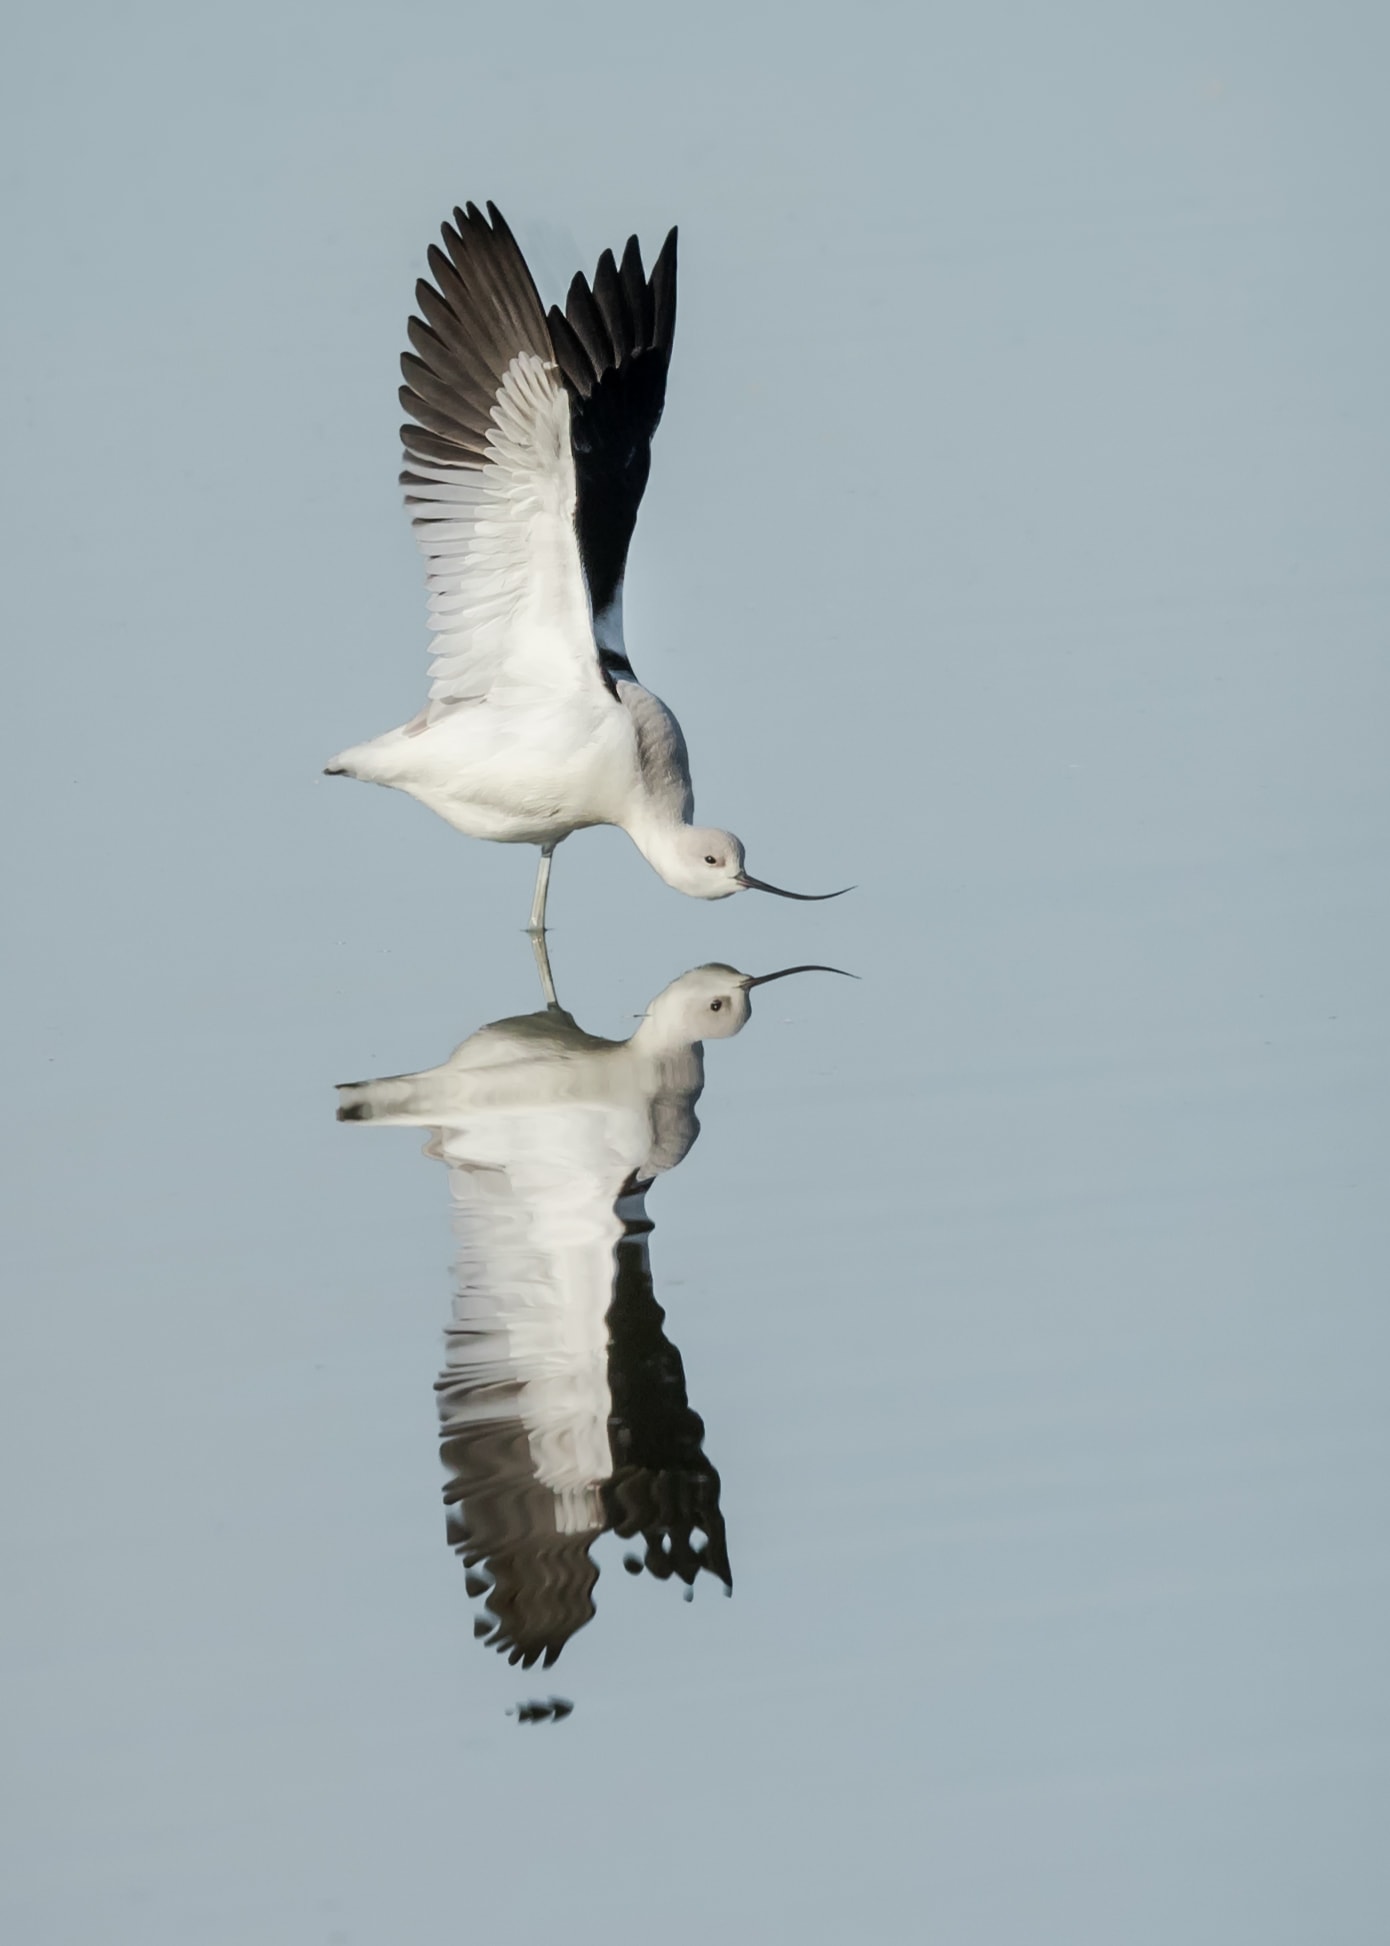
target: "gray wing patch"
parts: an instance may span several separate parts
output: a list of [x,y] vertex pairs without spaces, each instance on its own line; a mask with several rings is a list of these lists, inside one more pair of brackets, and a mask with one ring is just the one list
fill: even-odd
[[634,681],[624,681],[617,687],[616,694],[634,723],[641,776],[651,799],[674,812],[682,823],[692,821],[694,805],[687,747],[679,724],[661,700]]

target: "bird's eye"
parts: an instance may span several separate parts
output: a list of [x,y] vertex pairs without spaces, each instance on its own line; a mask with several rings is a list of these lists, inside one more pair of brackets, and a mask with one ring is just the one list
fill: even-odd
[[714,855],[706,854],[703,861],[711,865],[716,865],[718,861],[716,859]]
[[713,1014],[721,1011],[724,1003],[722,999],[716,999],[710,1003],[710,1010]]

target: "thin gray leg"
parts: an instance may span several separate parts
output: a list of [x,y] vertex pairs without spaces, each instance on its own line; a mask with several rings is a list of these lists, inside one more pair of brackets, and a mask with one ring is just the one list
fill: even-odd
[[551,971],[544,931],[531,933],[530,937],[537,970],[547,1007],[559,1011],[559,1005]]
[[530,920],[527,930],[533,935],[545,933],[545,915],[552,856],[556,845],[552,843],[541,846],[541,853]]

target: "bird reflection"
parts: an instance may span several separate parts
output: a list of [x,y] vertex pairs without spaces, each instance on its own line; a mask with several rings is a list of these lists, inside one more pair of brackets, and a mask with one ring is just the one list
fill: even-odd
[[518,1664],[550,1663],[595,1613],[593,1543],[607,1530],[635,1544],[624,1559],[630,1572],[683,1582],[689,1595],[702,1572],[732,1588],[718,1473],[703,1451],[704,1424],[688,1402],[683,1365],[654,1294],[645,1195],[655,1179],[680,1164],[700,1132],[694,1108],[704,1084],[703,1041],[732,1038],[747,1024],[755,988],[785,973],[752,978],[726,965],[705,965],[680,976],[653,999],[629,1040],[615,1042],[588,1034],[557,1002],[543,942],[535,943],[546,1009],[482,1026],[437,1069],[341,1086],[339,1120],[429,1128],[425,1154],[447,1163],[456,1243],[454,1301],[438,1392],[448,1537],[465,1564],[469,1594],[487,1597],[474,1632]]

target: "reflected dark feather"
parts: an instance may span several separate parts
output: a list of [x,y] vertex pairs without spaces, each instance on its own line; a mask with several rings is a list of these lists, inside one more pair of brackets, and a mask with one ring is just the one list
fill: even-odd
[[[615,1470],[602,1492],[610,1530],[627,1540],[640,1535],[646,1543],[645,1568],[659,1580],[677,1577],[690,1587],[703,1568],[731,1589],[732,1579],[720,1501],[720,1476],[703,1452],[704,1423],[689,1406],[682,1357],[664,1334],[665,1315],[654,1294],[648,1249],[649,1224],[636,1223],[616,1248],[614,1300],[609,1314],[609,1377],[613,1406],[609,1430]],[[705,1537],[703,1547],[693,1540],[697,1532]]]
[[645,1542],[645,1556],[629,1569],[692,1586],[702,1570],[732,1588],[718,1473],[703,1453],[704,1421],[689,1407],[682,1358],[664,1333],[665,1314],[655,1298],[648,1248],[650,1221],[635,1211],[616,1247],[608,1358],[612,1476],[601,1488],[602,1522],[578,1533],[557,1533],[554,1494],[537,1477],[525,1428],[517,1417],[455,1424],[481,1391],[505,1398],[506,1387],[469,1385],[452,1367],[437,1381],[449,1543],[465,1562],[467,1592],[486,1599],[478,1637],[517,1665],[553,1664],[570,1637],[592,1620],[598,1571],[589,1550],[604,1530]]
[[654,1039],[615,1041],[586,1033],[555,1001],[544,949],[537,957],[550,1005],[478,1028],[437,1068],[344,1085],[339,1115],[374,1106],[380,1120],[430,1129],[425,1154],[448,1163],[458,1251],[445,1363],[436,1384],[448,1543],[461,1559],[468,1596],[483,1603],[475,1634],[516,1665],[552,1664],[595,1613],[593,1545],[605,1531],[638,1545],[620,1550],[627,1572],[694,1587],[703,1574],[733,1586],[718,1473],[705,1451],[705,1423],[690,1404],[681,1354],[668,1337],[653,1283],[646,1190],[681,1162],[700,1131],[695,1110],[704,1086],[705,1003],[813,969],[802,965],[750,977],[725,964],[693,968],[656,997],[642,1017]]
[[567,1699],[553,1696],[545,1700],[529,1701],[516,1706],[514,1713],[519,1723],[528,1725],[544,1722],[561,1722],[573,1712],[574,1704]]
[[599,1573],[588,1552],[598,1530],[569,1534],[556,1533],[554,1494],[535,1477],[525,1427],[516,1419],[449,1429],[448,1399],[467,1396],[467,1388],[440,1383],[441,1457],[449,1474],[444,1495],[448,1512],[448,1540],[465,1562],[468,1593],[486,1593],[483,1639],[514,1662],[529,1667],[543,1659],[548,1667],[566,1643],[595,1613],[592,1595]]

